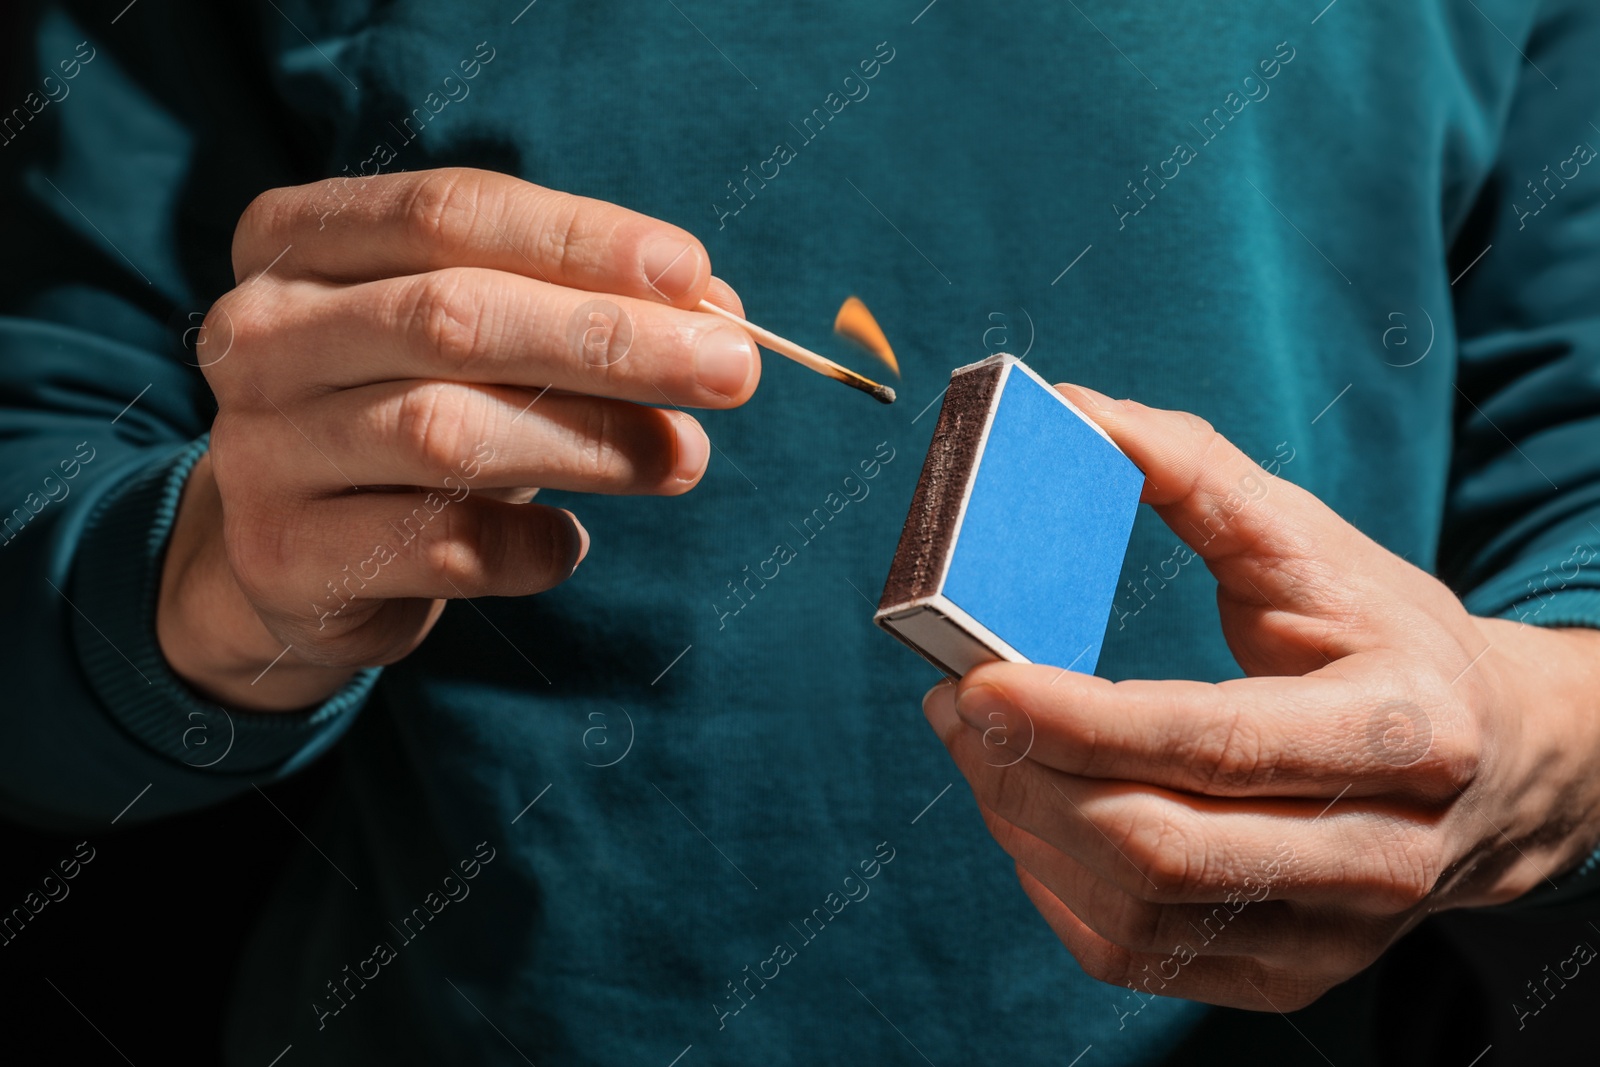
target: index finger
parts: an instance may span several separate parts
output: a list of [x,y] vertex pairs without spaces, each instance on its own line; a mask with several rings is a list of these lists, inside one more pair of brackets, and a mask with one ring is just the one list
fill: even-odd
[[233,264],[239,281],[269,268],[292,246],[294,269],[331,281],[354,282],[414,274],[458,266],[474,266],[520,274],[561,286],[692,307],[705,296],[711,277],[709,255],[699,240],[679,227],[607,202],[555,191],[503,174],[465,167],[358,178],[339,178],[262,193],[247,209],[234,235]]
[[1086,411],[1147,476],[1140,500],[1151,505],[1180,538],[1212,567],[1241,555],[1258,554],[1292,557],[1314,545],[1323,551],[1349,531],[1348,524],[1311,493],[1266,471],[1205,420],[1189,412],[1152,408],[1134,401],[1117,401],[1079,385],[1063,383],[1056,388]]

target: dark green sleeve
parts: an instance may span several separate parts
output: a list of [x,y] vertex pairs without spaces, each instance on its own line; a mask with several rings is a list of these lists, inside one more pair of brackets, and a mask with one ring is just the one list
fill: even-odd
[[[168,41],[142,41],[64,5],[11,13],[0,53],[6,99],[23,106],[0,121],[0,249],[0,511],[0,679],[0,812],[37,825],[62,828],[127,823],[207,805],[304,765],[329,747],[351,722],[378,673],[367,671],[320,708],[284,715],[230,713],[197,697],[165,666],[152,623],[161,563],[183,482],[204,449],[213,409],[209,391],[182,337],[229,282],[227,260],[232,223],[258,181],[276,176],[280,152],[248,91],[249,64],[227,54],[249,38],[199,11]],[[239,144],[227,161],[250,177],[218,175],[213,150],[231,137]],[[175,52],[196,57],[186,71]]]
[[[1457,436],[1440,569],[1475,613],[1544,626],[1600,627],[1600,150],[1600,132],[1592,122],[1600,111],[1600,7],[1566,1],[1542,5],[1541,18],[1519,45],[1526,54],[1518,93],[1503,120],[1499,161],[1453,251],[1451,277],[1466,271],[1454,287],[1459,337]],[[1592,862],[1519,902],[1518,907],[1541,907],[1592,893],[1600,883]]]

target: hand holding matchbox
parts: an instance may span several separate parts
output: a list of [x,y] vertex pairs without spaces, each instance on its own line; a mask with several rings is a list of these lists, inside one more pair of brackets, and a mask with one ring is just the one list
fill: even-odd
[[1091,674],[1097,663],[1145,476],[1099,427],[1015,356],[997,355],[954,371],[874,621],[948,675],[959,677],[983,661],[1040,662]]

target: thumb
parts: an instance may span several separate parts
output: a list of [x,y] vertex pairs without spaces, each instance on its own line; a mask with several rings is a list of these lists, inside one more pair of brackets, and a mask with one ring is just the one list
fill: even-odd
[[713,275],[706,291],[704,299],[715,305],[740,317],[745,317],[742,301],[736,291],[725,280]]

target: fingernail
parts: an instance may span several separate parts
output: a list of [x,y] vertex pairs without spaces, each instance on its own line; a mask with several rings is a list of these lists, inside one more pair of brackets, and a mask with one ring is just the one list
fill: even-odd
[[1007,706],[1001,693],[994,685],[980,684],[961,689],[957,692],[955,707],[959,716],[969,724],[984,727],[991,725],[988,716],[993,712],[1001,710]]
[[586,556],[590,546],[590,537],[586,529],[574,513],[566,511],[579,537],[579,544],[577,554],[572,566],[573,573]]
[[945,738],[960,729],[960,721],[955,712],[955,686],[949,682],[941,682],[928,691],[923,698],[922,705],[925,716],[941,738]]
[[689,292],[699,274],[700,266],[700,254],[694,243],[678,237],[656,236],[645,242],[642,253],[642,265],[647,282],[655,292],[670,301],[675,301]]
[[710,447],[709,439],[697,421],[691,416],[674,412],[673,416],[677,435],[677,446],[675,460],[674,479],[681,484],[694,484],[702,477],[708,463]]
[[721,396],[731,398],[741,393],[751,373],[754,356],[750,342],[742,331],[726,328],[718,328],[704,336],[696,348],[695,365],[696,378],[701,386]]

